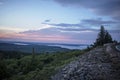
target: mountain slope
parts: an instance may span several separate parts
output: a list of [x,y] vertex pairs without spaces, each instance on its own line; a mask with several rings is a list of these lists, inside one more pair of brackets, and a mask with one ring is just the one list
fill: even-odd
[[52,75],[52,80],[120,80],[120,52],[116,50],[114,46],[116,45],[113,44],[107,44],[102,47],[98,47],[93,50],[89,51],[89,52],[84,54],[81,56],[79,56],[78,60],[74,61],[69,64],[65,66],[61,69],[58,72],[58,73],[53,76]]

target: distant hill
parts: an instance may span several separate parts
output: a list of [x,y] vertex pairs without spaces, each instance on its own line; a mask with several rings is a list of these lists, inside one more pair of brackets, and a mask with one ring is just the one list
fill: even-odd
[[32,48],[34,48],[36,53],[49,53],[60,52],[69,51],[69,49],[59,47],[55,46],[50,46],[37,44],[33,44],[21,43],[0,43],[0,51],[16,51],[20,52],[31,53],[32,52]]

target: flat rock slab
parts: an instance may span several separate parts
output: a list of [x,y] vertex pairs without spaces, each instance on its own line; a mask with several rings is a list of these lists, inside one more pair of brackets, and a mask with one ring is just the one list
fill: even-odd
[[52,80],[120,80],[120,75],[119,77],[120,73],[120,52],[118,52],[111,47],[115,46],[112,44],[108,44],[103,47],[101,48],[96,48],[93,50],[89,51],[89,52],[82,55],[78,57],[78,60],[73,61],[58,71],[58,73],[53,76],[52,75]]

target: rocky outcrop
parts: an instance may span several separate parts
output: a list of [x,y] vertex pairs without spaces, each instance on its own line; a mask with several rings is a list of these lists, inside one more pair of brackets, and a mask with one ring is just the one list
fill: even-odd
[[52,75],[52,80],[120,80],[120,52],[119,52],[114,48],[114,44],[107,44],[102,47],[95,48],[94,50],[89,51],[89,52],[84,54],[81,56],[79,56],[77,60],[73,61],[69,64],[65,66],[61,69],[58,72],[58,73],[53,76]]

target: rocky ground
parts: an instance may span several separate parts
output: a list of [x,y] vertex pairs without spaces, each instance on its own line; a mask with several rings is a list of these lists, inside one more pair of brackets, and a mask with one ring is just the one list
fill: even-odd
[[83,54],[83,55],[78,57],[78,59],[65,66],[61,69],[60,69],[56,75],[52,76],[52,80],[120,80],[120,52],[115,49],[115,45],[113,44],[107,44],[102,47],[98,47],[92,50],[87,53]]

